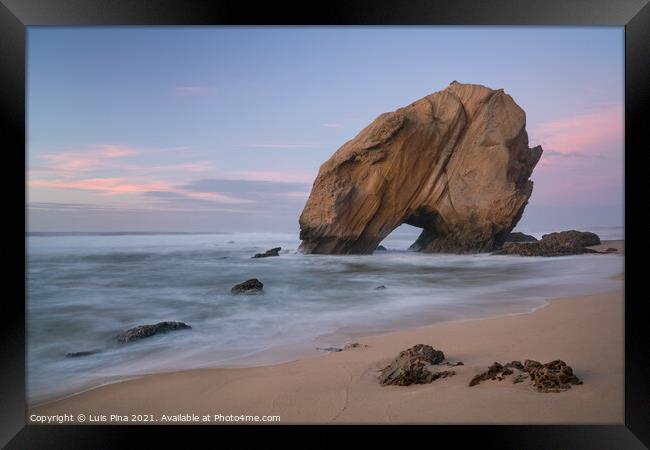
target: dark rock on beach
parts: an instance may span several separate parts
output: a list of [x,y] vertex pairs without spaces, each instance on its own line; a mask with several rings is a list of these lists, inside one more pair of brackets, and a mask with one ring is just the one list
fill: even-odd
[[128,330],[117,337],[117,341],[120,343],[127,343],[136,340],[152,336],[156,334],[177,330],[186,329],[190,329],[192,327],[182,322],[166,321],[150,325],[142,325]]
[[250,279],[246,281],[236,285],[231,288],[231,294],[263,294],[263,283],[258,280],[259,279],[253,278],[255,279]]
[[[520,361],[513,361],[504,365],[496,362],[489,366],[487,371],[481,373],[473,377],[470,381],[469,386],[474,386],[483,381],[492,380],[503,380],[505,377],[514,373],[513,369],[522,370],[524,367]],[[513,383],[520,382],[513,380]]]
[[512,384],[518,384],[529,378],[532,387],[539,392],[549,393],[550,392],[559,392],[571,388],[571,385],[579,385],[583,383],[575,376],[571,367],[567,365],[564,361],[558,360],[543,364],[533,360],[526,360],[523,364],[519,361],[513,361],[504,365],[496,362],[489,366],[488,370],[473,377],[469,383],[469,387],[474,386],[484,381],[493,380],[501,381],[510,375],[514,375],[512,378]]
[[538,241],[534,236],[525,234],[520,232],[511,232],[506,239],[505,244],[510,243],[531,242],[536,242]]
[[596,234],[589,232],[582,232],[574,230],[571,230],[544,235],[540,241],[524,243],[511,243],[506,245],[494,254],[502,254],[528,256],[562,256],[575,254],[592,253],[599,253],[594,250],[587,248],[587,247],[601,244],[600,239]]
[[561,360],[557,360],[544,364],[530,360],[526,360],[524,364],[524,371],[528,372],[531,379],[532,386],[539,392],[547,393],[551,392],[555,393],[570,389],[572,385],[580,385],[584,383],[573,374],[573,369]]
[[260,253],[256,254],[251,258],[262,258],[275,256],[279,256],[279,252],[281,251],[281,247],[277,247],[266,251],[265,253]]
[[71,358],[87,356],[99,353],[101,352],[101,349],[92,349],[94,350],[83,351],[68,353],[64,357]]
[[418,344],[413,347],[403,351],[399,354],[395,360],[381,371],[379,378],[380,385],[392,385],[407,386],[413,384],[421,384],[430,383],[439,378],[444,378],[454,375],[456,371],[438,371],[432,370],[431,366],[439,364],[443,362],[445,358],[444,353],[428,345]]

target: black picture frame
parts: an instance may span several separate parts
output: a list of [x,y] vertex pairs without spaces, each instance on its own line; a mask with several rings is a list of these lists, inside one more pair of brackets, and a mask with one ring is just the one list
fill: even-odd
[[[632,219],[634,214],[644,215],[646,183],[641,171],[647,166],[645,131],[650,94],[650,7],[648,0],[538,1],[497,0],[489,1],[452,0],[439,1],[425,0],[398,1],[378,0],[335,1],[299,4],[266,2],[253,5],[245,1],[119,0],[0,0],[0,109],[5,158],[9,155],[13,160],[5,166],[5,203],[11,204],[4,216],[17,236],[25,231],[25,198],[20,199],[18,184],[25,182],[26,130],[25,118],[26,26],[171,25],[476,25],[625,26],[625,32],[625,294],[625,424],[618,426],[447,426],[423,427],[435,446],[447,441],[462,443],[470,436],[486,448],[613,448],[643,448],[650,445],[650,409],[648,328],[643,310],[644,297],[639,290],[642,267],[631,262],[646,253],[648,243],[642,240],[641,221]],[[105,448],[128,447],[134,430],[168,441],[170,431],[186,440],[189,433],[202,432],[223,434],[226,428],[220,426],[134,427],[96,426],[41,426],[25,424],[25,320],[24,303],[19,296],[25,293],[25,249],[23,241],[5,236],[6,242],[13,243],[11,258],[6,258],[9,283],[17,288],[12,295],[5,289],[1,335],[0,443],[8,448]],[[309,426],[325,441],[336,436],[330,429]],[[273,434],[285,426],[257,427]],[[249,426],[228,427],[228,432],[249,431]],[[386,428],[373,427],[375,436],[384,437]],[[307,427],[291,427],[300,431]],[[640,292],[632,297],[629,292]]]

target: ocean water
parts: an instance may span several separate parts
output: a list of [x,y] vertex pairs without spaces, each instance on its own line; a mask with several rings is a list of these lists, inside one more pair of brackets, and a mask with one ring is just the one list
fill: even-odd
[[[201,234],[110,233],[106,234],[29,234],[27,238],[27,402],[35,404],[114,381],[155,372],[219,366],[243,366],[282,362],[319,352],[316,347],[340,346],[356,337],[442,321],[461,320],[527,312],[543,306],[548,299],[618,289],[623,282],[610,278],[624,271],[621,255],[581,255],[551,258],[505,256],[418,254],[406,250],[418,235],[413,232],[395,232],[382,243],[390,251],[361,256],[304,255],[296,252],[299,242],[296,234],[249,233]],[[115,336],[134,326],[172,320],[191,324],[192,330],[175,331],[127,344],[117,344]],[[229,292],[232,285],[256,277],[264,283],[264,295],[234,296]],[[281,257],[250,259],[253,254],[281,245]],[[622,229],[596,230],[603,239],[622,238]],[[66,359],[66,353],[100,349],[100,354]],[[382,284],[386,290],[374,290]]]

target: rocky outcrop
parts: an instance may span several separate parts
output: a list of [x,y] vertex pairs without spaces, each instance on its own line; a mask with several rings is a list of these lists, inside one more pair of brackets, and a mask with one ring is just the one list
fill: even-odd
[[445,378],[449,376],[455,375],[455,371],[435,371],[431,366],[441,364],[445,358],[444,353],[428,345],[418,344],[413,347],[403,351],[399,354],[395,360],[381,371],[379,378],[380,385],[392,385],[407,386],[413,384],[421,384],[430,383],[439,378]]
[[279,252],[281,251],[281,247],[277,247],[266,251],[265,253],[260,253],[256,254],[251,258],[262,258],[275,256],[279,256]]
[[598,245],[602,242],[596,234],[589,232],[582,232],[574,230],[560,232],[543,235],[541,241],[526,243],[514,243],[506,245],[500,250],[494,253],[501,254],[528,256],[561,256],[586,253],[598,253],[597,251],[587,248],[589,246]]
[[385,247],[381,245],[380,245],[374,250],[377,251],[387,251],[386,247]]
[[528,379],[532,388],[539,392],[548,393],[552,392],[555,393],[570,389],[572,385],[579,385],[584,383],[573,374],[573,369],[561,360],[556,360],[545,364],[532,360],[526,360],[523,364],[519,361],[513,361],[504,365],[495,362],[484,372],[478,374],[471,379],[469,386],[474,386],[484,381],[493,380],[501,381],[512,374],[512,383],[516,384]]
[[444,90],[427,96],[405,107],[383,114],[338,150],[322,165],[300,219],[301,252],[310,253],[341,254],[371,254],[388,234],[404,222],[424,230],[411,249],[428,252],[467,252],[490,251],[500,247],[521,217],[534,186],[529,178],[542,153],[541,147],[528,148],[525,113],[502,89],[493,90],[483,86],[453,82]]
[[524,362],[524,371],[528,372],[531,379],[532,386],[539,392],[560,392],[564,390],[570,389],[572,385],[580,385],[584,383],[573,374],[573,369],[561,360],[557,360],[544,364],[530,360]]
[[254,278],[238,284],[231,288],[231,294],[263,294],[263,283],[258,280],[259,279]]
[[177,330],[186,329],[190,329],[192,327],[182,322],[166,321],[150,325],[142,325],[128,330],[117,337],[117,341],[120,343],[126,343],[152,336],[156,334]]
[[520,232],[512,232],[507,237],[505,242],[508,243],[530,242],[534,242],[538,241],[534,236],[525,234]]

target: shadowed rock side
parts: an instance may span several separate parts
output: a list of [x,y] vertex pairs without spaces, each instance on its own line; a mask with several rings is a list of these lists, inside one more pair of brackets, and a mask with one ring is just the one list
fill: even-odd
[[493,90],[482,86],[453,82],[447,89],[430,95],[396,111],[383,114],[337,151],[322,165],[300,219],[301,252],[310,253],[341,254],[368,254],[373,252],[381,241],[399,225],[405,223],[424,229],[411,249],[428,252],[450,252],[461,253],[493,250],[501,246],[520,218],[532,191],[533,184],[529,178],[542,153],[541,147],[528,148],[528,137],[525,128],[525,112],[502,90]]
[[538,241],[534,236],[525,234],[520,232],[511,232],[504,242],[509,243],[531,242],[535,242]]

